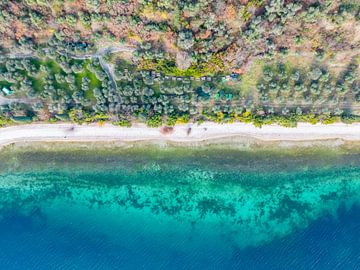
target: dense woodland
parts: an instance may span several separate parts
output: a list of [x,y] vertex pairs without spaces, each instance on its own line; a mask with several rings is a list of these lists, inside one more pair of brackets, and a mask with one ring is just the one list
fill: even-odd
[[358,121],[360,113],[359,51],[360,47],[360,4],[355,1],[330,1],[240,0],[236,1],[216,0],[155,0],[20,0],[16,1],[0,1],[0,90],[5,88],[11,90],[11,95],[1,91],[0,104],[1,125],[38,121],[71,121],[82,123],[110,121],[117,125],[130,126],[133,121],[144,122],[153,127],[178,123],[211,121],[220,122],[245,121],[260,125],[274,122],[287,126],[295,126],[298,121],[331,123],[335,121]]

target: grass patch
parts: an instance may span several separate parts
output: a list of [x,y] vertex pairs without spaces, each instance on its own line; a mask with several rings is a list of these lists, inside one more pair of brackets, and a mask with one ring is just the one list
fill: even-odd
[[260,78],[262,78],[263,72],[263,68],[265,64],[262,60],[255,60],[252,64],[250,68],[245,74],[241,76],[241,80],[232,80],[220,82],[217,85],[218,88],[223,90],[228,93],[235,94],[239,94],[248,95],[256,92],[256,86]]
[[97,101],[96,100],[93,94],[93,89],[99,87],[100,89],[101,85],[101,81],[97,79],[96,75],[87,69],[86,68],[83,72],[76,74],[75,75],[75,83],[76,87],[80,90],[81,89],[82,81],[83,78],[87,78],[90,79],[89,88],[89,90],[85,91],[85,97],[93,102]]
[[7,87],[8,88],[12,86],[14,84],[7,81],[0,81],[0,89],[4,88],[2,87]]
[[63,72],[62,68],[54,61],[52,60],[47,60],[41,63],[41,64],[46,66],[47,67],[48,67],[51,72],[52,73],[54,74]]
[[34,89],[36,93],[38,93],[42,92],[44,85],[44,81],[41,79],[33,77],[29,77],[29,78],[32,82],[33,89]]

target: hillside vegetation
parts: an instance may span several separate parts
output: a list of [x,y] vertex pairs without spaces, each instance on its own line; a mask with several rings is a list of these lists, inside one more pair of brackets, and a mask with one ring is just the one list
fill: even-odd
[[359,50],[360,46],[360,4],[355,1],[324,0],[320,1],[250,0],[152,0],[19,0],[15,1],[0,1],[0,91],[0,125],[33,121],[71,121],[82,123],[110,121],[118,125],[129,126],[134,121],[146,122],[149,126],[172,125],[176,123],[211,121],[222,122],[243,121],[261,125],[275,122],[287,126],[295,126],[298,121],[331,123],[335,121],[356,122],[360,114]]

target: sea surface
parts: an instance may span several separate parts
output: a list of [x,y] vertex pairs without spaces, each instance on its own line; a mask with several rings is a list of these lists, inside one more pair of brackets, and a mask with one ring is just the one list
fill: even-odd
[[256,148],[252,149],[234,149],[229,146],[186,147],[134,146],[121,146],[111,149],[106,147],[77,145],[39,145],[10,146],[0,151],[0,269],[281,269],[360,269],[360,149],[349,147],[340,147],[333,149],[315,147],[283,149]]

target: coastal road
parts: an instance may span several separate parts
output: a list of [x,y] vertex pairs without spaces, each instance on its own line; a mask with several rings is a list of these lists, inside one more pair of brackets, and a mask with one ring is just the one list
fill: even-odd
[[[101,126],[95,124],[87,125],[61,124],[34,124],[13,126],[4,128],[0,128],[0,145],[5,145],[16,142],[41,141],[104,141],[109,142],[113,141],[124,142],[149,141],[162,142],[196,143],[208,140],[219,140],[223,142],[226,139],[234,140],[234,145],[236,145],[235,139],[247,143],[255,141],[274,141],[287,143],[292,142],[305,142],[311,144],[318,140],[359,141],[360,143],[360,124],[350,124],[338,123],[326,125],[319,124],[313,125],[306,123],[299,123],[296,128],[287,128],[276,125],[269,125],[258,128],[251,124],[243,123],[219,124],[206,122],[200,125],[196,124],[180,125],[175,126],[173,130],[167,133],[161,132],[161,128],[150,128],[143,124],[135,124],[129,128],[116,126],[109,124]],[[330,141],[331,145],[337,145],[332,141]]]

